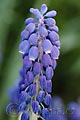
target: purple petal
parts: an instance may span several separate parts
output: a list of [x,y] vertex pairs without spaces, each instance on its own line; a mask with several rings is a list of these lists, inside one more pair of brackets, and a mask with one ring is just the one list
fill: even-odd
[[29,51],[29,58],[30,60],[35,61],[37,58],[39,54],[39,51],[37,47],[36,46],[32,46]]
[[50,113],[48,109],[49,108],[43,108],[42,113],[42,117],[43,115],[44,120],[48,120]]
[[54,44],[54,40],[55,41],[59,40],[59,36],[55,31],[51,31],[53,32],[50,32],[49,36],[52,43]]
[[56,60],[54,59],[52,59],[52,63],[51,66],[53,67],[54,71],[57,65]]
[[30,104],[31,100],[31,97],[28,95],[30,94],[27,95],[26,104]]
[[48,8],[47,8],[46,4],[42,4],[41,9],[41,13],[42,15],[46,13]]
[[27,74],[26,78],[28,79],[26,79],[29,85],[31,83],[34,81],[34,77],[33,72],[28,71]]
[[29,40],[30,45],[34,45],[37,46],[38,42],[38,37],[36,33],[32,33],[34,34],[30,34],[32,35],[30,36],[28,42]]
[[51,80],[47,80],[47,82],[46,91],[49,93],[53,92],[52,91],[52,81]]
[[37,16],[35,17],[39,19],[41,16],[41,14],[39,10],[38,9],[30,8],[30,12],[34,14],[35,15]]
[[58,58],[60,54],[59,49],[55,46],[53,46],[53,48],[51,52],[51,57],[54,59],[58,59]]
[[25,41],[22,41],[19,47],[19,52],[23,54],[28,53],[29,47],[29,42],[27,40],[23,40]]
[[46,76],[48,80],[51,80],[54,74],[52,67],[47,67],[46,72]]
[[51,11],[45,14],[47,15],[44,16],[49,17],[53,17],[57,15],[55,14],[57,14],[55,10],[53,10]]
[[75,109],[79,108],[78,107],[78,104],[75,102],[70,102],[68,105],[68,110],[70,110],[74,108]]
[[40,86],[44,89],[46,89],[46,82],[47,84],[46,77],[44,76],[40,76]]
[[48,34],[48,32],[46,28],[45,27],[41,27],[39,31],[40,36],[42,37],[46,37]]
[[30,32],[31,33],[35,31],[35,24],[33,23],[31,23],[26,26],[26,30]]
[[39,91],[38,96],[38,100],[40,104],[43,100],[45,96],[45,92],[43,91]]
[[32,65],[32,61],[28,59],[30,58],[27,56],[25,56],[23,60],[23,65],[26,69],[27,71]]
[[48,106],[50,106],[52,102],[52,99],[50,94],[47,94],[45,98],[45,104]]
[[21,36],[23,40],[28,39],[30,33],[28,32],[30,31],[25,30],[21,32]]
[[52,49],[52,43],[49,41],[51,40],[45,39],[42,44],[43,50],[46,54],[51,53]]
[[33,101],[32,104],[32,108],[34,113],[37,113],[38,111],[39,105],[38,101]]
[[47,18],[46,20],[45,18],[45,23],[49,26],[51,27],[55,25],[56,23],[55,19],[51,18]]
[[28,113],[27,112],[23,112],[21,116],[21,120],[29,120],[29,118],[30,118]]
[[51,58],[48,54],[44,54],[42,58],[42,63],[44,67],[47,67],[52,64]]
[[19,96],[19,99],[20,103],[25,101],[26,99],[26,95],[27,95],[25,91],[23,91],[19,94],[18,98]]
[[21,112],[26,110],[27,106],[25,102],[21,103],[18,107],[18,112]]
[[37,61],[34,65],[33,70],[34,75],[36,75],[40,73],[41,71],[41,64],[38,62]]
[[49,30],[57,32],[60,30],[58,28],[55,24],[53,27],[49,27]]
[[58,47],[60,50],[60,41],[58,40],[54,42],[54,45]]
[[31,84],[29,88],[29,94],[30,96],[34,96],[36,91],[36,85],[35,84]]
[[34,23],[36,21],[32,18],[28,18],[25,20],[25,24],[28,25],[30,23]]

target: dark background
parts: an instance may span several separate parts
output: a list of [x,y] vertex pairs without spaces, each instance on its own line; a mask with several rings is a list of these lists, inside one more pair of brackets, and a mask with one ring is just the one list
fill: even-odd
[[55,18],[59,27],[59,32],[61,44],[61,54],[57,64],[58,64],[56,70],[55,69],[55,74],[52,81],[53,81],[53,91],[52,96],[56,95],[61,96],[64,101],[65,105],[71,101],[76,101],[76,100],[80,95],[80,0],[0,0],[0,54],[2,54],[2,59],[0,56],[0,120],[12,120],[16,119],[8,115],[6,115],[6,107],[8,103],[8,89],[18,80],[19,72],[18,72],[22,64],[21,54],[18,52],[18,48],[20,43],[21,38],[20,37],[20,33],[24,28],[25,25],[24,22],[26,18],[32,16],[29,12],[29,8],[33,7],[36,8],[40,8],[40,7],[42,3],[46,3],[50,11],[51,10],[56,10],[58,14]]

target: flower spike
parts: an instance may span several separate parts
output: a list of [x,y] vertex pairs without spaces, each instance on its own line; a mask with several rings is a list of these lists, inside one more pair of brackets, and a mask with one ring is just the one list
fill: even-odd
[[43,120],[48,120],[49,109],[51,105],[52,101],[52,98],[50,94],[52,91],[52,80],[51,80],[54,74],[54,70],[55,70],[57,64],[56,59],[58,59],[60,54],[59,50],[60,46],[59,36],[57,32],[59,30],[57,26],[56,27],[56,22],[54,18],[51,18],[56,16],[56,11],[54,10],[47,12],[47,8],[46,4],[42,4],[40,12],[38,9],[30,8],[30,12],[35,15],[36,19],[32,18],[28,18],[25,20],[25,24],[26,26],[24,30],[21,33],[22,40],[19,47],[19,51],[22,55],[23,60],[23,64],[21,69],[20,72],[20,80],[18,86],[13,91],[11,95],[12,100],[11,98],[12,103],[17,103],[18,113],[21,114],[20,120],[30,120],[32,115],[34,114],[37,118],[38,120],[38,117],[43,118]]

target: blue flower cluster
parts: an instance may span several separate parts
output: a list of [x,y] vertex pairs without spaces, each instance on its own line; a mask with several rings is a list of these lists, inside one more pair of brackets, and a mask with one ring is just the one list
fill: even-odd
[[49,112],[48,120],[67,120],[66,112],[65,111],[65,107],[63,102],[61,98],[57,96],[55,96],[54,98],[53,96],[52,103],[52,108],[50,114]]
[[52,82],[51,80],[54,74],[54,71],[56,67],[56,61],[59,57],[60,51],[59,53],[60,44],[58,32],[58,27],[56,26],[56,22],[54,18],[52,18],[56,16],[56,11],[54,10],[47,12],[47,8],[46,4],[42,4],[40,12],[38,9],[31,8],[30,11],[32,13],[35,15],[36,19],[32,18],[29,18],[25,20],[25,25],[26,25],[25,29],[21,32],[21,35],[22,39],[19,47],[19,51],[22,55],[23,61],[23,65],[20,71],[20,80],[18,85],[15,89],[11,94],[13,95],[11,99],[13,103],[17,103],[18,104],[18,108],[17,111],[22,113],[21,118],[21,120],[29,120],[30,116],[32,112],[38,117],[42,116],[45,120],[46,120],[46,113],[47,115],[49,111],[48,108],[50,108],[52,102],[52,98],[50,93],[52,92]]
[[79,97],[78,102],[71,102],[65,107],[63,102],[61,98],[57,96],[56,96],[54,97],[53,97],[52,101],[51,110],[47,111],[46,109],[45,119],[48,120],[80,120],[80,99]]
[[72,102],[68,104],[68,109],[70,114],[69,115],[69,119],[72,120],[80,120],[80,98],[78,98],[78,102]]

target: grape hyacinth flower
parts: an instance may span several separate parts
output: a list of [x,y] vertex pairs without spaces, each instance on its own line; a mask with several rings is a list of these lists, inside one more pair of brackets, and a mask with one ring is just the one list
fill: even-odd
[[54,96],[52,100],[52,109],[50,114],[49,115],[49,119],[52,120],[67,120],[67,118],[64,104],[61,98],[57,96]]
[[51,105],[52,101],[52,98],[50,93],[52,92],[52,82],[51,80],[54,74],[54,71],[56,67],[56,59],[60,58],[59,57],[60,51],[59,53],[60,44],[58,32],[58,27],[56,26],[56,22],[54,18],[56,15],[57,14],[55,10],[53,10],[49,12],[47,12],[47,8],[46,4],[42,4],[40,12],[38,9],[30,8],[30,12],[35,15],[36,19],[32,18],[28,18],[25,20],[25,24],[26,26],[24,30],[21,33],[22,40],[19,47],[19,51],[22,55],[23,60],[23,64],[21,69],[20,72],[20,80],[17,87],[16,88],[12,93],[11,95],[13,95],[11,98],[12,103],[16,103],[17,104],[18,112],[20,116],[19,119],[22,120],[27,120],[31,119],[31,116],[36,117],[33,119],[37,120],[39,118],[43,118],[41,119],[47,120],[47,114],[49,113],[49,109]]
[[80,98],[78,98],[78,102],[70,102],[68,105],[68,109],[70,113],[69,115],[69,119],[72,120],[80,120]]

